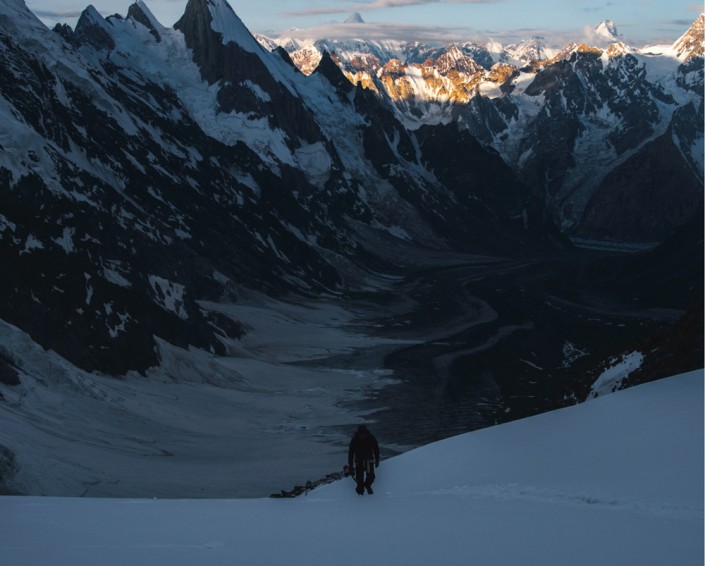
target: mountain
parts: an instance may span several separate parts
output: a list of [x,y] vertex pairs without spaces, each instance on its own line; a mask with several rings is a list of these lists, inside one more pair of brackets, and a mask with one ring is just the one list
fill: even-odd
[[352,14],[343,22],[346,24],[362,24],[366,22],[364,20],[360,13],[356,12]]
[[614,21],[610,20],[603,20],[598,25],[593,28],[591,35],[591,39],[598,45],[602,47],[606,47],[614,43],[619,43],[623,41],[622,35],[618,32]]
[[[578,406],[447,439],[381,462],[372,496],[357,497],[349,477],[316,489],[297,499],[145,499],[0,497],[0,549],[7,564],[40,564],[49,553],[55,566],[114,563],[121,564],[181,565],[227,563],[308,565],[312,563],[354,565],[359,558],[340,553],[349,541],[350,522],[356,524],[370,554],[384,564],[442,563],[450,566],[480,563],[507,566],[521,563],[553,565],[636,564],[655,566],[666,563],[699,564],[703,559],[702,530],[703,500],[703,372],[699,371],[603,396]],[[587,531],[596,538],[586,545]]]
[[688,31],[675,42],[673,48],[678,57],[687,63],[692,59],[696,57],[703,57],[703,37],[705,33],[705,14],[701,14],[691,26]]
[[580,244],[603,240],[648,245],[657,244],[687,221],[702,200],[703,164],[703,140],[701,124],[703,115],[703,17],[670,48],[656,52],[653,48],[640,49],[625,44],[613,21],[604,20],[589,32],[596,45],[574,43],[554,52],[547,50],[541,37],[507,49],[493,42],[484,48],[453,44],[434,49],[418,44],[397,45],[394,53],[360,56],[366,47],[318,42],[314,45],[335,50],[335,58],[350,80],[393,104],[399,117],[409,129],[454,122],[500,154],[517,176],[529,184],[534,195],[549,206],[553,221]]
[[[174,30],[161,26],[142,1],[131,5],[127,17],[102,18],[91,6],[84,11],[75,29],[46,30],[20,0],[3,3],[2,64],[2,114],[6,126],[0,168],[4,197],[0,206],[3,262],[11,267],[2,282],[1,318],[28,331],[44,347],[53,349],[84,369],[120,374],[132,369],[144,371],[159,361],[154,335],[182,347],[191,346],[224,353],[222,339],[239,335],[239,327],[198,303],[232,293],[238,285],[270,292],[333,293],[366,286],[364,272],[380,270],[385,263],[375,252],[379,239],[398,238],[412,245],[440,249],[485,250],[539,245],[540,233],[530,234],[517,221],[532,198],[507,168],[487,185],[464,189],[445,186],[426,165],[419,141],[402,127],[386,104],[349,83],[325,57],[311,78],[298,73],[284,52],[269,52],[262,48],[224,0],[191,0]],[[477,242],[475,217],[487,215],[474,204],[483,200],[475,190],[491,194],[493,218]],[[480,161],[494,154],[477,143],[466,152]],[[488,187],[500,183],[506,198],[497,200]]]
[[[239,285],[272,293],[336,293],[366,288],[367,273],[397,272],[384,251],[391,241],[411,248],[514,255],[545,252],[556,240],[554,226],[585,245],[611,240],[639,245],[659,243],[690,220],[702,200],[703,43],[696,41],[703,17],[672,47],[678,58],[576,45],[549,59],[521,68],[503,62],[487,67],[488,50],[469,43],[433,51],[421,44],[359,43],[360,55],[323,55],[310,77],[299,73],[284,49],[264,50],[224,0],[191,0],[173,30],[161,25],[141,0],[130,6],[127,16],[102,18],[92,6],[84,11],[75,30],[60,25],[52,33],[18,0],[2,5],[1,108],[5,127],[0,158],[2,259],[10,268],[0,284],[5,297],[0,316],[84,369],[120,374],[132,369],[143,371],[159,362],[155,335],[182,347],[193,346],[224,353],[223,339],[240,336],[242,329],[198,302],[232,295]],[[345,69],[383,59],[393,53],[415,63],[390,58],[364,81]],[[350,78],[370,88],[354,87]]]
[[[326,50],[309,76],[300,71],[285,48],[264,49],[225,0],[190,0],[174,29],[162,26],[141,0],[105,19],[89,5],[75,27],[48,29],[18,0],[0,3],[0,260],[5,268],[0,279],[0,485],[19,470],[58,470],[24,486],[26,492],[101,495],[144,493],[232,494],[234,476],[242,493],[261,480],[255,472],[277,446],[288,462],[275,472],[283,484],[295,470],[328,470],[345,439],[340,427],[370,417],[395,452],[445,436],[554,408],[589,370],[669,329],[699,297],[702,253],[679,253],[676,269],[668,250],[701,250],[703,57],[673,50],[643,53],[617,43],[604,50],[579,43],[531,64],[492,63],[490,48],[464,42],[450,47],[360,42],[358,53]],[[633,272],[616,269],[603,279],[590,270],[629,263],[654,284],[639,282],[630,296]],[[614,255],[614,248],[635,250],[658,242],[652,254]],[[178,487],[162,485],[174,466],[180,470]],[[567,237],[587,247],[610,246],[609,252],[576,250]]]
[[531,64],[534,61],[544,61],[552,58],[555,54],[555,49],[550,48],[546,44],[545,38],[541,36],[535,36],[517,44],[507,45],[501,52],[497,62],[504,63],[509,63],[515,66],[520,67]]

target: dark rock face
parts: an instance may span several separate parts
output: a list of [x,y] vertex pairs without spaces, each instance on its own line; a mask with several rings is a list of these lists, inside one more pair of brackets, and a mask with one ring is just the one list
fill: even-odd
[[12,481],[17,471],[17,465],[14,453],[4,446],[0,445],[0,496],[5,495],[17,495],[16,491],[12,487]]
[[319,64],[314,72],[321,75],[325,76],[326,78],[336,90],[339,94],[344,95],[351,92],[355,88],[345,76],[340,69],[340,67],[333,60],[331,56],[328,52],[324,52],[324,53]]
[[[368,126],[362,127],[362,137],[366,155],[381,177],[387,180],[410,205],[442,236],[456,248],[466,251],[488,251],[511,255],[521,253],[528,248],[540,249],[542,245],[522,219],[532,222],[540,215],[539,211],[528,203],[532,200],[527,188],[519,182],[496,153],[484,147],[466,132],[461,132],[455,124],[423,127],[413,134],[405,130],[395,118],[390,108],[385,108],[371,92],[358,87],[354,100],[356,111],[366,117]],[[419,189],[413,171],[419,168],[432,172],[438,184]]]
[[73,29],[67,24],[56,24],[52,31],[62,36],[67,42],[72,43],[73,41]]
[[586,209],[577,235],[587,237],[599,233],[606,239],[625,241],[659,242],[664,240],[689,220],[702,202],[703,196],[702,183],[674,145],[672,129],[667,133],[648,144],[638,153],[610,172],[594,193]]
[[82,13],[77,23],[76,28],[72,36],[72,40],[79,45],[84,44],[88,44],[99,50],[110,50],[114,49],[115,45],[114,41],[105,28],[106,23],[93,7],[91,6]]
[[[658,106],[675,106],[674,98],[647,80],[645,68],[630,54],[612,58],[605,69],[597,52],[575,52],[569,59],[556,62],[541,70],[526,91],[527,95],[547,97],[543,109],[530,125],[517,153],[530,155],[519,168],[519,176],[531,186],[535,195],[544,199],[557,217],[562,219],[569,234],[592,239],[612,239],[630,242],[661,241],[687,220],[691,212],[703,199],[701,171],[689,161],[688,151],[679,151],[670,140],[674,134],[686,144],[698,134],[684,132],[685,117],[694,115],[692,104],[676,110],[671,128],[663,135],[654,139],[660,118]],[[614,150],[618,159],[609,164],[606,155],[593,164],[577,161],[575,149],[580,139],[591,136],[592,123],[601,108],[607,108],[620,126],[611,128],[605,140]],[[574,206],[575,200],[588,202],[584,209]],[[594,184],[606,171],[610,171],[601,182]]]
[[[478,139],[487,147],[491,147],[495,135],[506,130],[507,122],[517,119],[518,115],[517,108],[510,104],[503,104],[499,101],[492,101],[480,94],[471,99],[467,107],[456,108],[453,113],[455,119],[458,125],[472,133],[472,136]],[[506,137],[508,134],[498,134]]]
[[158,32],[155,28],[151,21],[137,3],[130,5],[128,11],[127,16],[138,22],[147,28],[158,43],[161,41],[161,37]]
[[13,366],[13,362],[0,352],[0,383],[11,386],[20,385],[21,382],[17,370]]
[[574,289],[576,293],[586,292],[605,297],[609,297],[611,301],[641,308],[667,308],[685,310],[702,299],[703,277],[703,209],[702,204],[694,209],[689,220],[655,249],[637,254],[619,255],[599,259],[588,263],[585,267],[570,274],[560,281],[561,287]]
[[[208,8],[208,0],[195,1],[191,0],[187,3],[184,14],[173,26],[183,32],[188,46],[194,53],[194,57],[203,78],[212,84],[223,78],[231,79],[232,75],[225,75],[232,72],[231,65],[226,64],[226,59],[228,55],[222,40],[222,36],[211,29],[212,16]],[[235,55],[230,62],[237,64],[237,59]]]
[[673,105],[674,101],[672,97],[650,83],[647,79],[645,70],[632,55],[624,55],[605,70],[601,95],[607,102],[610,108],[620,119],[625,126],[610,133],[609,139],[620,156],[628,150],[639,146],[646,139],[652,136],[654,132],[654,126],[659,118],[657,104]]
[[447,195],[447,201],[441,206],[434,202],[434,208],[442,211],[445,229],[455,231],[455,237],[480,250],[493,250],[499,253],[522,253],[528,248],[536,247],[538,240],[547,233],[540,221],[542,216],[539,203],[532,198],[528,189],[511,172],[498,154],[487,150],[475,138],[452,123],[446,126],[422,127],[417,134],[424,163],[450,191]]
[[705,309],[702,300],[691,305],[683,316],[667,331],[654,335],[642,345],[642,350],[647,353],[644,364],[629,377],[623,387],[629,387],[660,379],[665,375],[677,375],[702,368],[704,353],[702,336],[704,321],[703,313]]
[[[315,143],[323,139],[322,133],[301,100],[293,95],[285,86],[276,80],[259,55],[245,50],[234,42],[223,43],[223,36],[211,28],[212,17],[208,8],[208,0],[190,0],[181,19],[175,24],[175,28],[183,32],[188,47],[193,50],[194,58],[204,79],[210,84],[221,82],[218,99],[222,113],[234,111],[268,118],[271,128],[279,128],[287,133],[289,145],[293,148],[298,147],[300,139],[310,143]],[[258,85],[267,95],[267,99],[263,99],[245,84]],[[263,56],[265,50],[257,46]],[[233,12],[232,17],[238,18]]]

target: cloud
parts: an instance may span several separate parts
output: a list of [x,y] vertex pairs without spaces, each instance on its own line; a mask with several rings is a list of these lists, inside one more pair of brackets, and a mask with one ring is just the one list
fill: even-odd
[[391,8],[439,3],[464,4],[489,4],[505,2],[507,0],[371,0],[363,9],[374,9]]
[[693,24],[694,20],[682,19],[675,19],[677,20],[672,20],[668,22],[667,23],[672,26],[678,28],[683,28],[687,29],[688,28]]
[[282,15],[286,17],[299,17],[323,15],[347,13],[351,11],[351,8],[328,7],[323,7],[319,8],[311,8],[300,10],[282,12]]
[[360,9],[367,10],[372,10],[388,8],[396,8],[409,6],[422,5],[434,3],[440,3],[441,0],[373,0]]
[[357,23],[353,25],[341,23],[334,23],[314,26],[304,29],[287,30],[282,35],[296,39],[314,41],[320,39],[341,40],[392,40],[407,41],[411,39],[427,43],[446,43],[450,41],[468,41],[472,39],[473,33],[470,29],[461,27],[431,26],[423,26],[396,24]]
[[344,6],[313,8],[286,12],[282,15],[297,17],[347,13],[351,11],[359,11],[359,12],[424,5],[441,3],[460,4],[491,4],[503,2],[507,0],[371,0],[373,1],[356,2],[354,6],[347,4]]
[[83,10],[64,10],[60,11],[40,9],[36,9],[32,11],[37,17],[42,18],[54,19],[71,18],[78,18],[82,14]]
[[593,4],[583,7],[582,10],[584,13],[603,12],[608,9],[612,9],[613,6],[615,6],[615,3],[610,1],[603,4]]
[[384,41],[384,40],[417,41],[431,45],[445,45],[449,43],[473,42],[483,44],[491,39],[506,45],[518,43],[536,36],[543,37],[548,47],[562,47],[571,36],[575,40],[575,34],[560,35],[546,29],[525,28],[508,31],[498,30],[478,30],[460,26],[431,26],[392,24],[358,23],[353,25],[337,23],[313,26],[305,29],[292,29],[278,35],[282,37],[289,37],[302,41],[314,41],[322,39],[329,39],[334,41],[361,40]]

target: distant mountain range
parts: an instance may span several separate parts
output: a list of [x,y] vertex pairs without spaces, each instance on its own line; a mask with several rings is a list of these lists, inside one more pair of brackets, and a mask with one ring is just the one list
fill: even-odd
[[[639,48],[625,44],[613,21],[605,20],[592,29],[594,44],[572,43],[559,50],[548,48],[539,36],[515,45],[463,43],[433,46],[416,42],[319,40],[302,41],[285,37],[274,39],[258,36],[258,40],[268,48],[283,47],[303,74],[315,71],[324,53],[329,53],[351,82],[371,90],[394,108],[399,119],[412,131],[429,124],[455,124],[501,154],[505,162],[547,202],[560,229],[583,241],[609,239],[620,241],[659,241],[685,218],[676,210],[687,211],[700,199],[703,167],[702,108],[703,15],[672,45]],[[654,209],[646,216],[675,219],[675,223],[655,228],[651,220],[627,221],[617,211],[628,202],[635,206],[654,179],[654,172],[644,168],[652,153],[664,156],[675,152],[681,156],[662,157],[671,163],[680,162],[672,181],[657,180],[664,197],[650,196]]]
[[[422,64],[429,59],[435,59],[450,51],[457,50],[488,70],[496,63],[506,63],[521,67],[536,61],[547,61],[559,54],[562,49],[548,43],[545,37],[535,36],[518,42],[506,45],[491,39],[483,43],[475,41],[451,42],[444,44],[437,42],[421,42],[413,40],[400,40],[392,37],[385,39],[335,39],[328,37],[304,38],[312,34],[303,30],[294,30],[274,37],[254,33],[258,41],[270,51],[278,47],[285,49],[303,73],[309,74],[315,69],[324,52],[335,53],[345,71],[353,73],[359,71],[376,72],[392,59],[397,59],[406,64]],[[612,20],[604,20],[586,32],[589,45],[604,49],[618,43],[625,44],[626,41]],[[693,41],[688,53],[696,54],[703,49],[697,47],[699,18],[694,25],[683,37],[690,37]],[[360,13],[354,13],[344,21],[344,28],[349,24],[366,24]],[[637,52],[651,47],[641,48],[630,45],[629,50]],[[359,34],[352,33],[358,28],[350,25],[351,35],[364,36],[364,31]],[[581,40],[576,43],[586,42]]]

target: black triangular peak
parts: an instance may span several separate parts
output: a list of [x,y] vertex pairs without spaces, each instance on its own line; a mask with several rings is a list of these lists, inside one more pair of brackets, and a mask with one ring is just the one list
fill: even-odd
[[324,51],[321,59],[314,72],[316,74],[320,74],[326,78],[336,89],[337,91],[347,93],[354,89],[353,85],[344,74],[340,67],[336,63],[333,59],[333,57],[328,51]]
[[287,51],[281,46],[277,46],[272,52],[278,56],[288,65],[293,69],[295,73],[300,73],[299,69],[296,65]]
[[128,17],[138,22],[143,25],[149,30],[150,34],[154,36],[157,42],[161,42],[161,37],[150,18],[145,13],[139,2],[134,2],[128,9]]
[[209,0],[188,0],[183,16],[174,24],[174,28],[180,31],[184,34],[187,47],[193,50],[194,60],[199,67],[203,78],[212,84],[222,78],[223,43],[219,35],[217,35],[211,27],[212,16],[208,6]]
[[93,6],[89,5],[82,13],[78,21],[72,37],[74,41],[77,45],[88,44],[99,50],[112,50],[115,46],[114,40],[106,29],[109,25]]
[[201,29],[201,33],[216,33],[223,44],[233,43],[239,46],[242,50],[259,54],[264,50],[226,0],[188,0],[183,17],[173,26],[185,33],[188,30],[192,31]]

